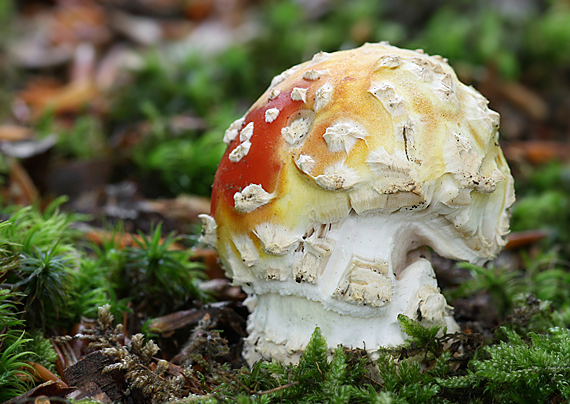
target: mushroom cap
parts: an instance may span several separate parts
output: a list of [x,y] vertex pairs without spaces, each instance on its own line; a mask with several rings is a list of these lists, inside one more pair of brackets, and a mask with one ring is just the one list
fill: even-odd
[[211,217],[205,218],[204,240],[215,246],[229,276],[238,284],[246,285],[259,279],[282,281],[300,276],[292,269],[303,256],[300,246],[311,247],[317,257],[330,246],[310,242],[320,227],[336,223],[352,215],[397,215],[427,225],[422,241],[442,256],[481,263],[494,257],[502,247],[509,228],[508,208],[514,202],[513,179],[498,142],[499,115],[487,107],[488,101],[474,89],[461,83],[445,59],[380,43],[340,52],[316,54],[311,61],[292,67],[274,78],[269,88],[242,118],[233,123],[223,137],[228,146],[217,171],[212,192]]

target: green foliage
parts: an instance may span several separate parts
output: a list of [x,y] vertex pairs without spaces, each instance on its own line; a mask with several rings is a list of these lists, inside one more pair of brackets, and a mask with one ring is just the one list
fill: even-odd
[[58,135],[58,144],[57,151],[65,157],[69,158],[73,158],[81,160],[91,160],[103,156],[106,150],[106,140],[101,125],[101,121],[92,116],[85,115],[79,117],[74,121],[73,126],[69,129],[50,128],[52,134],[54,129]]
[[441,388],[436,378],[448,376],[451,372],[452,353],[448,350],[449,341],[453,341],[453,336],[446,335],[446,330],[439,326],[426,327],[404,315],[400,314],[398,320],[402,331],[407,334],[408,338],[403,346],[395,348],[387,348],[380,351],[380,357],[377,362],[380,379],[384,389],[402,402],[411,403],[434,403],[441,402]]
[[[378,363],[381,382],[385,390],[408,403],[470,402],[525,403],[547,402],[552,397],[561,397],[567,400],[570,391],[568,383],[568,356],[570,352],[570,330],[563,328],[548,328],[548,324],[552,324],[551,310],[548,306],[534,299],[527,299],[516,307],[507,327],[498,328],[494,338],[479,345],[474,351],[470,343],[465,345],[467,335],[461,336],[438,335],[436,328],[427,328],[404,316],[399,317],[401,327],[409,336],[405,346],[383,352]],[[461,350],[456,349],[460,346],[462,340],[464,345]],[[536,327],[540,323],[547,328]],[[541,332],[528,331],[534,328]],[[473,351],[465,353],[466,348]]]
[[570,220],[570,207],[568,201],[568,194],[561,191],[551,190],[540,194],[527,196],[523,199],[519,200],[513,209],[512,215],[513,221],[513,230],[518,231],[536,229],[552,229],[557,230],[558,235],[567,238],[566,229],[565,227]]
[[22,331],[17,339],[10,344],[6,344],[8,334],[0,333],[0,340],[3,340],[2,348],[0,351],[0,399],[4,401],[23,393],[27,390],[27,384],[21,377],[30,373],[26,371],[31,367],[22,358],[30,354],[30,352],[21,351],[25,345],[30,340],[24,339],[25,332]]
[[457,63],[477,65],[486,65],[491,64],[498,69],[500,73],[509,78],[515,77],[520,71],[520,64],[512,38],[512,32],[520,31],[523,26],[514,26],[507,16],[501,14],[495,9],[481,7],[475,4],[471,6],[469,12],[465,12],[465,8],[449,2],[446,7],[440,8],[429,20],[424,30],[419,37],[412,40],[413,45],[422,47],[429,53],[440,54]]
[[528,254],[522,253],[525,271],[525,275],[522,281],[524,291],[531,294],[541,300],[551,302],[554,309],[558,310],[570,307],[570,278],[569,263],[561,260],[554,251],[540,252],[531,258]]
[[535,59],[560,65],[566,64],[570,62],[570,7],[566,2],[560,1],[552,1],[550,6],[543,15],[532,20],[527,29],[525,39],[529,52]]
[[172,195],[190,192],[200,195],[208,195],[211,191],[211,186],[217,166],[226,146],[219,138],[219,133],[209,132],[197,138],[176,138],[168,139],[145,152],[145,148],[140,148],[134,156],[139,164],[145,169],[158,172],[162,181]]
[[[399,319],[402,328],[410,337],[405,346],[381,352],[377,364],[375,382],[369,372],[370,362],[356,352],[337,347],[329,360],[326,342],[317,328],[298,365],[285,365],[275,362],[260,361],[249,371],[239,371],[239,379],[225,383],[199,402],[217,402],[230,398],[241,403],[346,403],[472,403],[483,402],[506,403],[525,403],[546,402],[553,397],[569,398],[570,391],[569,380],[570,329],[552,328],[542,334],[531,332],[521,334],[513,328],[503,327],[498,329],[496,338],[479,345],[473,352],[464,352],[471,344],[465,344],[459,351],[457,343],[467,342],[468,336],[437,335],[442,331],[436,327],[427,328],[401,315]],[[531,309],[526,312],[531,317],[541,313]]]
[[168,54],[162,54],[157,51],[151,51],[146,56],[142,67],[133,73],[132,82],[125,88],[118,92],[111,112],[113,120],[130,122],[147,118],[148,111],[145,106],[150,104],[157,107],[161,116],[170,117],[180,114],[188,114],[206,117],[210,114],[212,106],[219,106],[219,102],[224,99],[223,85],[231,80],[213,57],[193,53],[181,58],[176,55]]
[[25,346],[26,351],[31,352],[25,356],[25,361],[32,361],[40,364],[54,373],[56,372],[56,367],[55,365],[58,358],[55,350],[50,339],[44,337],[43,333],[38,330],[28,333],[27,332],[28,341]]
[[418,361],[411,359],[400,361],[396,364],[391,356],[381,356],[378,362],[380,375],[382,383],[386,390],[405,402],[410,403],[418,403],[440,402],[440,399],[435,400],[436,395],[440,392],[440,387],[432,376],[422,371],[421,365]]
[[17,301],[18,295],[5,289],[0,289],[0,401],[5,401],[26,391],[27,385],[18,375],[29,373],[25,370],[30,366],[25,363],[25,357],[30,353],[24,350],[26,343],[30,341],[25,338],[24,323],[18,316],[17,305]]
[[0,119],[3,120],[10,115],[11,92],[15,89],[14,80],[16,74],[16,70],[8,57],[5,57],[10,40],[13,38],[13,29],[16,24],[15,12],[16,10],[16,5],[14,0],[5,0],[0,3],[0,53],[3,57],[0,58],[0,73],[3,79],[0,82]]
[[25,207],[12,207],[13,213],[5,226],[0,227],[0,239],[10,240],[11,244],[8,248],[12,251],[20,251],[31,254],[38,250],[44,253],[51,250],[57,255],[63,255],[75,253],[73,242],[77,240],[80,233],[71,227],[73,223],[84,220],[85,216],[77,214],[69,214],[61,212],[59,207],[66,201],[66,197],[60,197],[51,202],[43,211],[36,207],[29,206]]
[[198,281],[203,275],[201,264],[190,261],[191,250],[176,250],[173,245],[181,239],[169,233],[164,239],[161,232],[162,227],[159,223],[151,232],[149,236],[139,232],[140,239],[134,238],[136,245],[120,249],[117,245],[118,239],[112,240],[104,245],[104,249],[101,253],[101,264],[109,269],[112,283],[119,299],[130,298],[138,310],[144,308],[149,317],[157,316],[168,313],[180,308],[192,299],[205,300],[207,297],[198,286]]
[[525,340],[513,330],[503,327],[501,331],[507,337],[508,342],[502,341],[498,344],[485,347],[486,357],[473,360],[470,364],[472,370],[468,375],[440,381],[441,384],[451,388],[464,388],[470,385],[482,385],[492,396],[495,403],[529,403],[548,402],[553,397],[560,397],[566,400],[570,400],[570,386],[568,382],[570,375],[570,329],[553,328],[546,334],[528,333],[529,341]]
[[57,323],[61,313],[66,313],[67,304],[72,287],[72,272],[76,266],[71,255],[57,255],[57,244],[45,253],[38,248],[30,253],[23,253],[20,264],[15,276],[19,281],[13,285],[14,290],[20,291],[26,296],[24,310],[29,326],[46,328],[46,314]]
[[213,393],[213,397],[219,400],[231,398],[240,403],[256,403],[260,401],[264,403],[345,403],[349,402],[368,403],[389,403],[392,396],[388,394],[378,396],[375,391],[368,383],[363,384],[366,368],[367,358],[357,351],[351,351],[341,347],[336,347],[329,361],[330,354],[326,341],[317,327],[297,365],[286,365],[276,362],[258,361],[250,371],[244,369],[240,371],[237,377],[230,377],[229,381],[223,384]]
[[77,221],[81,221],[83,216],[75,214],[67,214],[60,212],[59,207],[67,199],[62,197],[55,200],[42,211],[35,207],[15,207],[16,210],[9,220],[10,225],[0,227],[0,238],[10,241],[14,247],[15,246],[25,252],[32,253],[37,249],[43,252],[47,252],[58,242],[57,250],[57,255],[72,252],[73,248],[70,244],[79,237],[79,232],[71,228],[71,224]]
[[84,256],[80,258],[78,270],[74,273],[73,288],[73,298],[68,303],[69,311],[75,313],[79,313],[84,317],[93,319],[97,317],[98,312],[98,308],[106,304],[111,304],[111,310],[117,314],[128,311],[125,303],[117,300],[115,292],[109,281],[109,273],[108,268],[103,265],[102,260],[95,257],[90,257]]
[[5,249],[18,258],[18,262],[6,271],[8,281],[14,291],[21,292],[21,299],[24,303],[24,314],[29,327],[45,327],[48,322],[70,319],[76,315],[78,319],[81,314],[67,311],[67,302],[73,295],[73,279],[78,263],[79,253],[73,244],[78,235],[76,231],[71,229],[71,224],[82,217],[60,213],[58,208],[64,199],[55,200],[44,212],[32,207],[20,208],[0,229],[0,239],[10,240]]
[[487,268],[464,262],[459,264],[460,267],[467,269],[471,272],[472,280],[464,283],[455,291],[450,294],[454,297],[474,295],[477,292],[483,291],[490,294],[497,311],[503,316],[507,314],[512,310],[516,296],[521,290],[519,280],[520,273],[500,267],[496,267],[492,265]]
[[402,331],[407,334],[410,338],[406,341],[406,345],[413,349],[425,351],[433,356],[438,356],[442,350],[442,343],[436,338],[439,333],[445,334],[447,330],[439,326],[424,327],[418,322],[402,314],[398,315],[398,320]]
[[[32,328],[44,328],[64,324],[69,326],[83,316],[94,318],[97,314],[97,307],[112,302],[112,311],[126,310],[124,298],[148,309],[148,316],[164,314],[181,307],[194,299],[207,299],[198,286],[198,281],[203,275],[200,264],[190,262],[190,251],[173,249],[174,244],[181,239],[170,234],[161,240],[161,224],[151,231],[151,236],[140,234],[140,239],[135,239],[136,245],[122,249],[117,244],[120,238],[116,237],[104,244],[103,248],[91,255],[77,245],[78,232],[71,228],[72,221],[81,217],[61,213],[57,208],[58,201],[43,212],[31,207],[22,208],[11,216],[8,222],[0,227],[0,239],[13,240],[17,243],[5,244],[6,253],[12,253],[9,269],[7,260],[4,270],[13,290],[20,292],[28,325]],[[0,259],[9,260],[8,256]]]

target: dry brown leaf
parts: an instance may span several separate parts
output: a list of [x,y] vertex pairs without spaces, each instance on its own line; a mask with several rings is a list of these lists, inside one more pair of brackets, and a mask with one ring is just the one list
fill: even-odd
[[10,399],[2,404],[12,404],[28,402],[30,401],[26,399],[40,397],[61,397],[66,395],[75,390],[75,388],[62,387],[60,384],[54,381],[48,381],[32,389],[24,394],[17,397]]
[[534,92],[520,83],[514,82],[510,82],[498,81],[497,89],[500,95],[504,97],[508,101],[523,111],[534,120],[539,121],[545,120],[548,116],[548,106],[544,100]]
[[512,233],[507,236],[507,243],[504,250],[511,250],[526,247],[539,241],[540,241],[548,236],[548,232],[541,230],[531,230],[527,231],[516,232]]
[[84,42],[88,42],[96,44],[101,44],[107,42],[111,37],[111,32],[108,27],[108,16],[104,9],[96,4],[92,1],[80,0],[70,2],[61,2],[60,6],[55,8],[52,13],[53,23],[50,34],[50,38],[53,44],[68,43],[78,44]]
[[39,199],[39,194],[37,189],[27,172],[15,158],[8,158],[10,186],[9,184],[9,191],[11,203],[26,206],[31,204]]
[[190,260],[203,262],[205,266],[205,272],[209,279],[220,279],[225,278],[225,274],[224,270],[220,266],[217,253],[213,249],[205,248],[195,248]]
[[184,12],[187,17],[188,18],[195,21],[202,21],[212,16],[212,15],[215,10],[215,2],[211,0],[188,0],[184,8]]
[[199,222],[198,215],[210,213],[210,202],[209,198],[190,195],[181,195],[174,199],[170,199],[148,200],[140,203],[138,207],[142,210],[159,213],[166,218],[174,219],[178,222],[187,223],[195,223]]
[[24,126],[7,124],[2,124],[4,125],[0,125],[0,141],[10,141],[10,142],[23,140],[32,138],[32,130],[29,128]]
[[[212,309],[203,308],[201,309],[193,309],[175,312],[164,316],[152,319],[147,326],[148,331],[157,332],[163,334],[167,334],[182,328],[184,328],[192,324],[197,324],[204,316],[212,312]],[[213,309],[216,313],[220,311],[216,308]]]
[[68,388],[69,386],[62,380],[48,369],[42,365],[38,363],[34,362],[27,362],[31,367],[30,372],[32,377],[37,381],[47,382],[48,381],[52,381],[58,384],[62,388]]
[[38,118],[47,111],[52,111],[55,113],[78,112],[91,102],[100,94],[93,80],[83,80],[73,82],[62,86],[48,81],[30,83],[27,88],[19,93],[19,98],[29,106],[33,117]]
[[143,64],[142,56],[123,44],[117,44],[110,48],[106,54],[101,59],[97,67],[95,78],[98,88],[102,91],[107,91],[111,89],[120,82],[122,78],[126,78],[126,73],[130,70],[140,68]]
[[[118,248],[125,248],[131,246],[136,245],[135,240],[142,241],[143,237],[137,234],[125,233],[115,233],[110,231],[99,229],[90,229],[85,232],[85,238],[99,245],[101,245],[105,242],[109,240],[113,240],[118,244]],[[169,249],[174,250],[183,250],[186,248],[179,243],[175,242],[171,244]],[[165,238],[161,238],[161,242],[162,244]]]
[[116,10],[111,14],[111,24],[115,30],[122,33],[134,42],[143,45],[154,45],[160,42],[163,37],[163,31],[161,26],[156,19],[136,16]]
[[556,142],[535,140],[537,141],[512,142],[504,145],[503,150],[508,160],[515,161],[525,161],[536,165],[550,162],[556,160],[567,161],[570,157],[570,145],[563,142]]

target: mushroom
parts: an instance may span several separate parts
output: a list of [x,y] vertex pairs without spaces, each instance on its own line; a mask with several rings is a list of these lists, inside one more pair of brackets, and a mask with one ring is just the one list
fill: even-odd
[[488,102],[478,91],[461,83],[445,59],[380,43],[333,53],[318,53],[310,61],[293,67],[274,78],[269,88],[246,114],[227,129],[223,140],[229,145],[217,171],[212,191],[211,216],[203,215],[203,240],[215,247],[228,276],[249,295],[245,303],[250,310],[244,356],[250,365],[260,358],[296,362],[317,325],[332,348],[341,345],[372,351],[384,346],[397,346],[405,340],[396,317],[402,313],[427,325],[445,325],[449,331],[458,330],[449,306],[440,291],[429,258],[430,249],[445,257],[480,264],[496,256],[504,244],[509,228],[508,209],[514,200],[513,179],[498,142],[499,115],[487,107]]

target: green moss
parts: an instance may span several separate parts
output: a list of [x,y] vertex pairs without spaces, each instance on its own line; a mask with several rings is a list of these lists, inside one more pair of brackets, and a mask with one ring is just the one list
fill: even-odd
[[202,264],[190,261],[191,251],[187,249],[181,250],[172,248],[174,243],[181,239],[171,233],[162,238],[161,223],[151,230],[151,234],[147,236],[141,232],[138,238],[134,238],[135,245],[121,249],[115,244],[120,242],[118,238],[112,239],[105,243],[100,255],[99,265],[107,270],[114,290],[118,299],[129,299],[137,312],[143,312],[149,317],[160,316],[182,308],[193,300],[207,300],[208,296],[198,287],[198,280],[204,277]]

